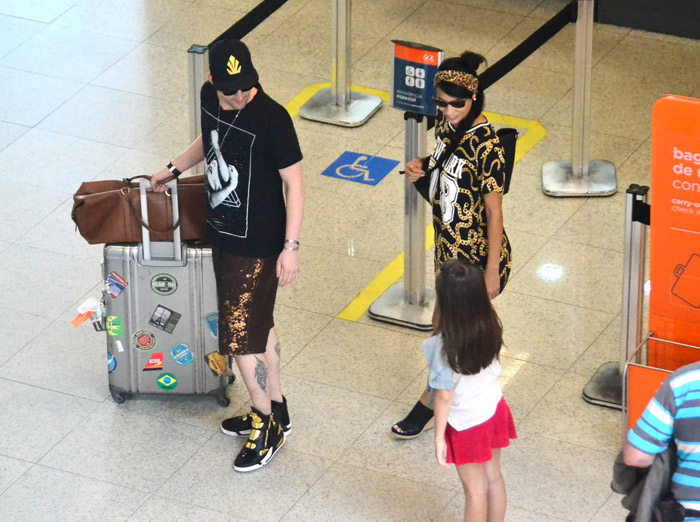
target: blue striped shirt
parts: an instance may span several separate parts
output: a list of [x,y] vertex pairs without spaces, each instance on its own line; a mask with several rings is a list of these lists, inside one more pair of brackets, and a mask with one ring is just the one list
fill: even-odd
[[[637,449],[649,454],[658,454],[666,450],[671,439],[675,441],[677,448],[677,468],[672,478],[671,491],[676,499],[685,507],[689,509],[700,510],[700,361],[678,369],[665,381],[652,399],[635,425],[628,433],[628,442]],[[700,519],[686,517],[686,521]]]

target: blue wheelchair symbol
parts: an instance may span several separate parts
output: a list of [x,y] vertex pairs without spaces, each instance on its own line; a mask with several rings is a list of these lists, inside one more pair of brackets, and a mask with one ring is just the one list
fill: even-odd
[[394,168],[400,163],[394,160],[352,152],[346,151],[341,156],[322,172],[323,175],[370,185],[375,186]]

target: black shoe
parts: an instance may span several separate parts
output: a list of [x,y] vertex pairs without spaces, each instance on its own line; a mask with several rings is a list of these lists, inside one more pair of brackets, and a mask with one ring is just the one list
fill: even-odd
[[233,466],[234,470],[240,472],[249,472],[260,468],[269,463],[273,456],[277,451],[285,442],[285,436],[279,424],[275,422],[274,415],[265,416],[253,409],[249,415],[251,419],[252,430],[246,443],[234,461]]
[[[248,414],[240,416],[234,417],[222,421],[220,428],[223,433],[230,436],[239,437],[248,437],[251,431],[251,415]],[[290,421],[287,405],[286,397],[283,397],[283,402],[272,401],[271,405],[273,414],[276,420],[280,425],[285,435],[289,435],[292,429],[292,425]]]
[[392,426],[391,431],[394,437],[405,440],[415,438],[425,431],[434,428],[433,410],[424,405],[419,400],[416,404],[405,418]]

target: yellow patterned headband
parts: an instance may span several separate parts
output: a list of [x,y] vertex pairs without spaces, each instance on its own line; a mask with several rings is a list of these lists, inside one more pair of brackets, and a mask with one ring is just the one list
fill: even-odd
[[478,78],[471,74],[460,71],[452,70],[444,70],[437,73],[434,80],[434,84],[436,87],[438,83],[443,82],[451,83],[468,90],[473,93],[478,92]]

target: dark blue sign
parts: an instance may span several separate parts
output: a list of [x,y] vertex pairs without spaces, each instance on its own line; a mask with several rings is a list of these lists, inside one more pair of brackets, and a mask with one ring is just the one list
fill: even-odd
[[394,40],[393,89],[391,95],[391,106],[406,111],[431,116],[436,115],[436,108],[432,99],[434,92],[433,82],[439,65],[442,59],[442,51],[435,48],[414,43]]
[[399,164],[399,161],[349,151],[345,151],[341,156],[322,172],[322,175],[356,182],[375,186],[393,169]]

